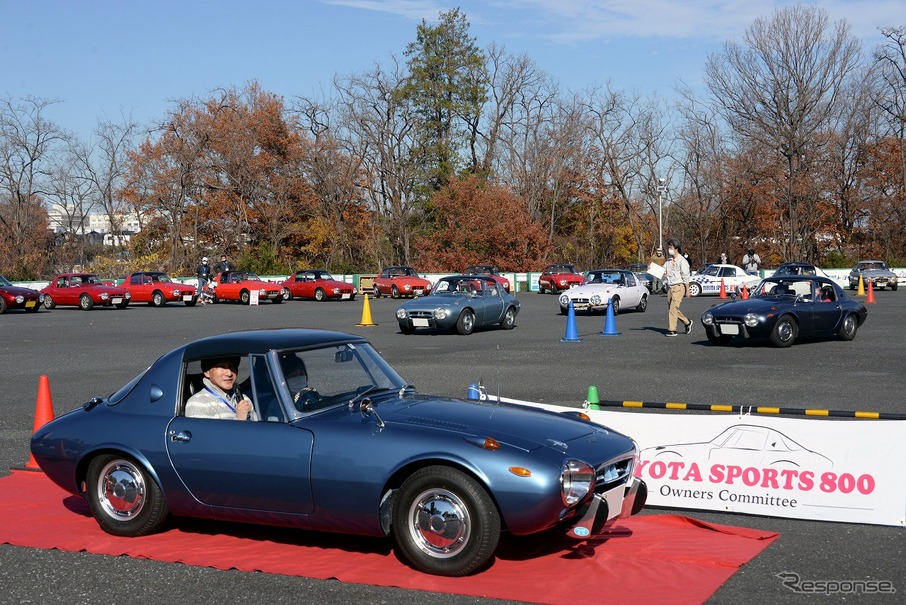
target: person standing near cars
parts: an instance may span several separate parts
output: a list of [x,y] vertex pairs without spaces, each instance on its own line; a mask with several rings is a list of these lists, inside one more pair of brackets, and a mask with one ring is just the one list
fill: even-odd
[[692,326],[692,320],[688,318],[681,312],[680,307],[683,297],[690,297],[690,268],[687,260],[682,254],[680,243],[675,239],[669,239],[667,243],[667,261],[665,265],[665,279],[667,284],[668,312],[668,330],[664,336],[671,337],[677,336],[676,330],[678,321],[682,322],[685,327],[684,334],[690,334]]
[[221,273],[227,271],[232,271],[236,270],[236,266],[228,260],[226,254],[221,254],[220,261],[215,267],[217,273]]
[[753,248],[749,248],[746,255],[745,254],[742,260],[743,266],[748,275],[758,275],[761,259],[755,252]]
[[211,277],[211,268],[208,263],[208,259],[205,255],[202,259],[201,263],[196,267],[197,289],[197,295],[200,297]]

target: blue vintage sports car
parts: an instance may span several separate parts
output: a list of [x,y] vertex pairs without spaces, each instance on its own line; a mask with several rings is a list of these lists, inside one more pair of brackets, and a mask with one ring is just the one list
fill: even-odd
[[862,303],[849,298],[843,290],[829,278],[817,276],[783,276],[766,278],[747,300],[739,300],[716,305],[704,312],[700,320],[705,327],[709,341],[718,344],[726,344],[735,336],[746,338],[767,337],[775,347],[790,347],[799,338],[819,338],[838,337],[843,340],[852,340],[867,316],[867,309]]
[[514,327],[520,304],[516,297],[508,293],[493,277],[480,275],[457,275],[440,278],[428,296],[405,302],[397,310],[396,315],[402,334],[411,334],[418,328],[431,328],[445,330],[453,330],[462,335],[471,334],[475,328],[496,325],[506,330]]
[[[157,531],[171,515],[294,527],[322,531],[392,537],[401,558],[415,568],[433,574],[459,576],[478,571],[492,561],[502,530],[521,536],[556,529],[580,540],[591,538],[616,519],[638,513],[647,498],[646,484],[633,476],[639,450],[632,439],[589,421],[579,410],[566,415],[512,404],[448,399],[418,394],[362,337],[329,331],[281,329],[231,333],[195,341],[169,352],[119,390],[104,398],[96,398],[36,430],[31,443],[32,455],[49,478],[69,492],[87,499],[93,515],[104,530],[117,536],[140,536]],[[253,405],[249,420],[241,421],[232,386],[222,390],[217,386],[225,375]],[[194,415],[202,399],[229,418],[187,416],[188,400]]]

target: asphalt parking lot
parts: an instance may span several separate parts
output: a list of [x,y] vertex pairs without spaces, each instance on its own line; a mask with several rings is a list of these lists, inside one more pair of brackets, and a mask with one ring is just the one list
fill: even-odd
[[[623,312],[614,319],[619,336],[601,337],[606,317],[578,315],[575,325],[582,342],[562,343],[568,319],[560,314],[556,296],[518,293],[522,307],[514,331],[481,330],[467,337],[426,332],[404,337],[399,331],[393,314],[399,302],[385,298],[369,301],[374,327],[357,327],[363,316],[363,300],[321,303],[302,301],[248,307],[230,303],[190,308],[173,304],[158,309],[138,304],[123,310],[103,308],[88,312],[65,308],[31,314],[12,312],[0,316],[0,365],[5,398],[0,426],[0,474],[27,461],[39,375],[48,374],[56,414],[75,408],[92,396],[112,392],[173,347],[201,337],[239,329],[291,327],[334,329],[367,336],[387,360],[420,391],[465,398],[469,383],[482,381],[489,392],[519,399],[580,406],[590,385],[597,386],[601,399],[751,405],[906,413],[906,377],[903,348],[906,337],[906,293],[881,291],[854,341],[806,342],[781,351],[757,342],[718,348],[709,344],[697,318],[717,299],[711,296],[685,300],[682,310],[697,321],[691,335],[666,339],[666,298],[653,296],[646,313]],[[291,603],[314,600],[323,603],[484,603],[475,598],[254,573],[228,572],[151,561],[31,549],[0,545],[0,603],[96,603],[118,598],[233,603]],[[647,513],[675,512],[718,523],[778,531],[781,538],[727,581],[708,603],[773,602],[851,602],[855,595],[800,595],[783,586],[776,574],[793,571],[806,580],[890,580],[898,594],[858,597],[867,602],[901,602],[906,585],[903,567],[905,529],[651,508]],[[589,582],[590,590],[607,592],[587,577],[576,580]]]

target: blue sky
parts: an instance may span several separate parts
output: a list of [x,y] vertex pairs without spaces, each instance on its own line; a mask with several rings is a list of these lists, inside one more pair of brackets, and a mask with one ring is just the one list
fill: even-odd
[[[482,48],[493,42],[515,54],[525,53],[566,89],[576,90],[609,80],[614,87],[669,98],[680,81],[697,86],[708,54],[720,51],[726,39],[740,39],[755,17],[769,17],[774,8],[790,2],[727,0],[464,0],[455,3],[437,0],[154,0],[145,2],[125,0],[0,0],[0,98],[32,96],[62,101],[47,110],[46,117],[84,138],[89,136],[99,118],[117,120],[125,113],[144,124],[163,118],[177,99],[207,96],[209,91],[259,81],[264,89],[284,96],[322,96],[329,91],[332,76],[364,72],[377,63],[386,63],[392,54],[401,56],[423,18],[433,22],[439,13],[458,6],[471,22],[471,32]],[[832,20],[846,19],[868,53],[881,40],[877,27],[906,25],[903,0],[819,0],[812,3],[827,10]]]

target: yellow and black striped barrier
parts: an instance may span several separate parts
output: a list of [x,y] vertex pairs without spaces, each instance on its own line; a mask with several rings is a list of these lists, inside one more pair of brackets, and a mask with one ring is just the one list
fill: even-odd
[[703,411],[749,414],[791,415],[819,417],[829,417],[886,420],[906,420],[906,414],[874,412],[779,407],[763,406],[729,405],[709,404],[692,404],[672,402],[611,401],[604,400],[596,402],[586,401],[586,408],[591,409],[598,409],[602,407],[611,407]]

